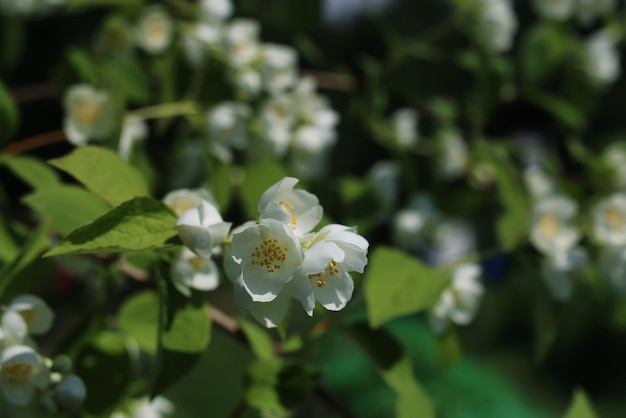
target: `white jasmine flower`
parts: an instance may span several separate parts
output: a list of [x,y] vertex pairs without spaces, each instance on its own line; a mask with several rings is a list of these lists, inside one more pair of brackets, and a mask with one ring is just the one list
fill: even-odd
[[232,73],[233,82],[237,89],[247,96],[256,96],[261,91],[262,87],[262,83],[261,76],[258,70],[250,67],[246,67],[237,70]]
[[593,210],[593,225],[595,238],[602,244],[606,245],[619,246],[626,245],[626,193],[616,193],[603,199],[596,204]]
[[578,19],[582,24],[587,25],[597,18],[609,15],[615,8],[615,0],[576,0],[576,15]]
[[64,104],[66,115],[64,123],[64,127],[68,140],[76,146],[84,145],[89,139],[101,139],[108,134],[113,126],[113,109],[108,92],[97,90],[90,86],[83,84],[79,84],[69,88],[64,97]]
[[287,283],[293,279],[295,274],[301,267],[303,256],[302,249],[298,240],[288,225],[274,219],[261,219],[260,223],[249,226],[233,235],[231,245],[231,257],[240,267],[239,274],[235,274],[236,278],[241,276],[241,284],[254,302],[269,302],[275,299],[281,292]]
[[404,149],[413,147],[418,142],[418,116],[416,111],[410,108],[402,108],[395,111],[392,116],[392,123],[397,144]]
[[169,47],[172,42],[174,35],[174,25],[171,18],[164,8],[157,6],[151,6],[144,11],[138,22],[135,35],[137,44],[147,52],[154,54],[162,52]]
[[609,283],[614,291],[621,297],[626,296],[626,246],[621,246],[619,247],[605,247],[601,252],[599,265],[603,273],[608,277]]
[[15,345],[22,344],[31,346],[35,344],[28,338],[28,326],[22,316],[17,311],[9,310],[3,313],[0,322],[0,350]]
[[412,197],[407,207],[395,213],[392,222],[392,242],[398,247],[414,253],[419,250],[423,245],[426,232],[435,225],[438,220],[439,215],[430,196],[423,194],[419,194]]
[[517,29],[517,20],[511,4],[508,0],[478,0],[479,13],[477,31],[477,36],[480,42],[489,50],[493,52],[504,52],[510,49],[512,45],[514,36]]
[[290,103],[286,95],[272,98],[263,104],[261,111],[261,124],[262,138],[264,142],[270,149],[273,156],[283,156],[286,152],[291,137],[291,133],[295,120],[294,115],[290,107]]
[[200,188],[198,189],[179,189],[168,192],[163,198],[163,202],[167,205],[179,216],[190,209],[201,206],[203,201],[208,202],[214,206],[217,207],[214,196],[212,195],[210,191],[204,188]]
[[321,219],[323,214],[323,210],[317,197],[307,191],[300,189],[293,189],[299,180],[291,177],[286,177],[268,188],[260,198],[258,206],[259,219],[274,219],[279,221],[286,225],[296,236],[300,236],[309,232],[318,224]]
[[232,158],[231,148],[241,149],[245,148],[247,142],[248,120],[250,112],[250,108],[246,105],[242,103],[230,102],[222,102],[214,107],[210,112],[208,116],[208,127],[211,149],[216,156],[226,161],[230,161]]
[[294,132],[291,144],[290,164],[295,173],[306,179],[320,178],[324,174],[329,151],[336,141],[335,131],[331,130],[327,130],[313,125],[303,125]]
[[451,129],[445,129],[440,132],[439,137],[440,145],[439,169],[444,178],[449,179],[458,178],[464,174],[469,162],[468,151],[466,145],[458,131]]
[[248,66],[259,54],[260,48],[258,41],[259,30],[259,26],[257,22],[249,19],[235,19],[225,28],[224,39],[228,61],[234,68],[240,68]]
[[531,166],[524,170],[524,179],[531,196],[535,200],[539,200],[554,194],[556,191],[555,185],[552,179],[538,166]]
[[362,273],[367,263],[367,252],[369,244],[363,237],[357,234],[355,229],[344,225],[332,224],[324,227],[303,244],[305,248],[303,264],[300,274],[308,279],[308,283],[316,301],[329,310],[336,311],[343,309],[352,296],[354,285],[350,272],[357,272]]
[[186,33],[183,40],[183,49],[186,58],[191,66],[198,68],[207,60],[209,49],[217,47],[222,41],[222,27],[216,24],[201,22],[196,24]]
[[25,405],[29,403],[34,395],[35,389],[45,389],[49,383],[49,372],[42,357],[32,347],[21,345],[14,345],[5,349],[0,355],[0,386],[6,400],[10,403],[16,405]]
[[578,0],[534,0],[533,4],[536,11],[541,17],[548,19],[559,21],[563,21],[568,19],[572,16],[575,7]]
[[55,400],[66,409],[74,410],[80,407],[86,397],[87,393],[86,387],[82,379],[78,376],[74,374],[68,374],[62,378],[61,382],[55,387]]
[[436,333],[441,334],[446,330],[449,321],[459,325],[467,325],[473,320],[479,307],[484,290],[480,277],[482,273],[480,266],[473,264],[465,264],[455,269],[452,275],[452,280],[451,284],[447,289],[443,291],[438,301],[432,310],[430,317],[432,326]]
[[17,312],[23,319],[30,334],[37,335],[43,334],[49,331],[52,325],[54,318],[54,313],[42,299],[36,296],[26,294],[17,297],[12,300],[7,307],[7,310]]
[[297,62],[297,52],[292,48],[284,45],[270,44],[265,44],[262,49],[261,56],[261,76],[266,90],[273,94],[278,94],[293,86],[297,80],[297,72],[296,68]]
[[175,410],[174,405],[167,399],[161,396],[158,396],[153,399],[144,398],[138,401],[133,404],[129,413],[120,412],[118,411],[111,415],[111,418],[159,418],[172,417]]
[[146,122],[139,118],[133,116],[125,118],[119,142],[118,151],[121,157],[125,159],[129,159],[134,145],[136,142],[145,140],[148,135],[148,128]]
[[171,276],[175,287],[184,295],[190,296],[189,288],[205,291],[216,289],[219,283],[218,276],[219,274],[218,269],[213,260],[200,257],[187,248],[184,248],[171,266]]
[[176,224],[176,228],[182,241],[187,247],[200,256],[206,259],[211,258],[213,249],[221,244],[227,236],[231,226],[230,222],[224,222],[216,207],[206,201],[202,201],[200,205],[185,212],[179,217]]
[[233,6],[231,0],[202,0],[200,4],[202,16],[204,20],[211,22],[216,21],[221,21],[227,19],[232,15],[233,11]]
[[473,227],[468,222],[452,219],[438,223],[434,236],[434,241],[432,246],[429,250],[428,258],[431,264],[438,266],[453,263],[476,250],[476,235]]
[[600,87],[612,83],[618,79],[621,73],[619,50],[616,41],[611,33],[606,30],[602,30],[593,34],[587,39],[584,51],[584,67],[588,75],[593,83]]
[[552,196],[541,200],[534,206],[531,222],[530,240],[537,250],[550,257],[556,260],[563,260],[566,256],[568,251],[578,242],[580,235],[577,229],[571,224],[577,210],[575,202],[568,198],[561,196]]

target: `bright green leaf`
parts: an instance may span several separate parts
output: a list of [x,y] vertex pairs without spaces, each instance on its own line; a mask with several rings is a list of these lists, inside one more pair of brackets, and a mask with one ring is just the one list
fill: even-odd
[[151,291],[145,291],[134,296],[126,301],[121,308],[117,317],[119,328],[128,336],[134,339],[141,349],[151,354],[155,354],[157,349],[158,326],[159,310],[159,302],[157,294]]
[[413,371],[413,366],[409,357],[405,357],[386,370],[382,370],[381,374],[386,383],[393,389],[397,396],[396,405],[396,418],[412,418],[416,417],[425,418],[433,418],[436,416],[434,406],[429,396],[415,378]]
[[257,212],[259,199],[263,192],[273,184],[285,177],[286,173],[283,167],[274,160],[267,160],[261,163],[249,166],[246,171],[244,180],[240,189],[241,195],[246,213],[248,217],[254,219],[258,216]]
[[150,195],[144,179],[139,171],[112,151],[105,148],[94,146],[78,147],[70,154],[62,158],[51,160],[50,164],[72,175],[94,193],[98,195],[114,206],[129,200],[134,197]]
[[573,398],[571,403],[563,417],[564,418],[598,418],[598,416],[595,412],[591,403],[586,395],[584,390],[580,389],[576,389],[573,395]]
[[449,284],[449,278],[447,274],[435,270],[423,264],[417,259],[406,254],[399,250],[387,247],[378,247],[371,256],[365,283],[365,298],[367,303],[369,322],[374,328],[394,318],[424,310],[433,306],[437,301],[441,292]]
[[15,135],[19,122],[19,114],[15,102],[3,83],[0,81],[0,145],[9,141]]
[[48,165],[33,157],[24,155],[11,155],[2,157],[0,163],[4,165],[18,177],[34,189],[42,188],[56,185],[60,183],[60,178],[56,171],[48,166]]
[[270,359],[274,357],[273,341],[267,331],[254,323],[241,318],[239,322],[242,331],[245,335],[255,356],[260,359]]
[[173,241],[167,241],[177,236],[174,227],[176,220],[176,216],[164,203],[148,198],[136,198],[113,209],[94,221],[68,234],[62,242],[44,255],[51,256],[73,253],[77,254],[96,253],[109,253],[131,251],[138,251],[167,246]]
[[23,198],[23,202],[35,210],[45,219],[49,220],[52,228],[62,234],[66,235],[77,228],[90,222],[106,213],[111,208],[103,200],[82,188],[77,186],[59,184],[51,186],[39,188],[34,193],[30,194]]

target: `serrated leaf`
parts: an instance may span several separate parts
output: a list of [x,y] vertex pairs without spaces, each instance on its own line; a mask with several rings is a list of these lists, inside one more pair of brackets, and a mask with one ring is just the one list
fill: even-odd
[[239,324],[249,343],[252,351],[257,358],[262,359],[269,359],[274,358],[273,340],[272,339],[266,330],[253,323],[242,318],[239,320]]
[[172,243],[171,239],[177,235],[174,227],[177,217],[164,203],[148,198],[139,197],[129,201],[115,208],[88,224],[69,233],[61,243],[45,254],[46,257],[64,254],[110,253],[132,251],[138,251],[168,246]]
[[149,196],[149,190],[143,177],[139,171],[112,151],[105,148],[94,146],[84,146],[76,149],[70,154],[61,158],[51,160],[50,164],[70,174],[83,184],[90,190],[114,206],[118,205],[135,197]]
[[0,145],[6,143],[14,137],[19,123],[19,114],[15,102],[3,83],[0,80],[0,128]]
[[117,316],[118,326],[125,334],[135,340],[141,349],[151,354],[156,354],[157,346],[159,315],[159,300],[157,294],[151,291],[145,291],[125,301]]
[[397,396],[396,405],[395,409],[397,418],[412,418],[416,417],[425,418],[435,418],[435,411],[433,403],[428,395],[416,379],[413,372],[413,366],[409,357],[404,357],[388,369],[381,371],[381,375],[387,384],[393,389]]
[[433,269],[423,264],[419,260],[393,248],[383,246],[375,249],[371,256],[365,283],[365,298],[367,303],[369,323],[375,328],[394,318],[428,309],[436,303],[442,290],[449,284],[449,275]]
[[573,395],[573,398],[571,403],[564,415],[563,418],[598,418],[598,416],[595,412],[584,390],[580,389],[576,389]]
[[284,169],[280,164],[273,160],[266,160],[258,164],[248,166],[245,174],[245,178],[240,188],[241,197],[243,201],[246,214],[248,218],[254,219],[257,217],[258,201],[263,192],[273,184],[285,177],[286,173]]
[[76,186],[59,184],[40,188],[35,191],[35,192],[24,197],[23,202],[39,213],[41,217],[49,221],[52,228],[63,235],[67,234],[79,227],[88,223],[101,216],[109,210],[110,206],[105,202],[96,196],[80,187]]
[[34,189],[42,188],[59,184],[60,178],[56,171],[36,158],[24,155],[10,155],[2,157],[0,163],[4,165],[18,177]]

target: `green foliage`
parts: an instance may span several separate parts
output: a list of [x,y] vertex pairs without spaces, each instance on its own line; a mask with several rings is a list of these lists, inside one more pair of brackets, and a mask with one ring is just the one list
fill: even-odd
[[427,418],[432,418],[436,417],[434,405],[425,391],[415,378],[413,371],[413,366],[410,358],[404,357],[389,368],[381,372],[383,378],[388,385],[395,391],[397,396],[396,405],[396,418],[409,418],[417,416]]
[[141,349],[151,354],[155,354],[157,349],[159,314],[159,299],[156,293],[151,291],[144,291],[132,297],[125,301],[118,314],[117,321],[119,327],[127,337],[134,339]]
[[574,50],[573,36],[567,33],[564,26],[551,22],[542,21],[538,23],[525,33],[520,52],[521,54],[522,68],[524,76],[529,83],[536,84],[544,81],[554,73],[564,61]]
[[268,159],[260,163],[253,165],[247,167],[244,180],[239,189],[246,215],[252,219],[256,219],[258,208],[258,202],[261,195],[270,185],[278,181],[286,175],[285,170],[280,164],[273,160]]
[[0,262],[7,263],[13,260],[19,252],[19,248],[14,239],[4,220],[0,218]]
[[5,155],[0,158],[0,164],[4,165],[18,177],[30,186],[35,190],[60,184],[60,178],[56,171],[46,164],[33,157],[22,155]]
[[594,412],[593,407],[586,394],[584,390],[580,389],[576,389],[573,394],[572,402],[563,416],[563,418],[598,418],[598,415]]
[[0,129],[0,145],[6,143],[14,137],[19,124],[19,114],[15,103],[9,92],[0,79],[0,125],[3,129]]
[[387,247],[377,247],[371,255],[364,287],[368,310],[369,322],[373,327],[377,327],[394,318],[428,309],[436,303],[441,292],[448,284],[449,280],[446,274],[428,267],[415,258],[395,249]]
[[86,51],[79,49],[70,49],[67,53],[67,60],[71,70],[77,80],[81,82],[95,86],[98,86],[100,79],[97,65]]
[[174,227],[176,220],[175,214],[163,203],[147,198],[139,197],[124,203],[106,213],[92,222],[69,233],[61,243],[47,253],[46,256],[52,256],[64,254],[82,254],[103,252],[108,253],[131,251],[138,251],[164,247],[170,245],[176,234]]
[[136,197],[149,195],[148,188],[140,172],[125,161],[114,152],[105,148],[93,146],[79,147],[69,155],[62,158],[51,160],[50,164],[70,174],[83,184],[90,190],[114,206]]
[[257,325],[242,318],[238,321],[242,331],[245,335],[250,345],[251,350],[258,359],[263,360],[271,359],[275,357],[273,340],[271,338],[264,330]]

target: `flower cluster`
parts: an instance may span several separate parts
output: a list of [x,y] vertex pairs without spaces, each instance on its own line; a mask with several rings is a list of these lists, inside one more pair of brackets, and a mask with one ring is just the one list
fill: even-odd
[[466,2],[457,0],[459,11],[467,17],[468,26],[477,42],[487,50],[492,52],[499,53],[508,51],[513,46],[513,38],[517,30],[518,24],[516,16],[513,10],[512,2],[505,0],[479,0],[470,2]]
[[37,394],[44,409],[55,414],[60,409],[70,412],[77,412],[86,396],[86,388],[81,379],[71,372],[71,360],[63,355],[53,361],[41,355],[31,335],[40,335],[45,333],[51,328],[54,317],[53,313],[43,300],[33,295],[22,295],[11,300],[9,304],[3,307],[3,312],[0,321],[0,388],[4,397],[9,403],[21,406],[29,404]]

